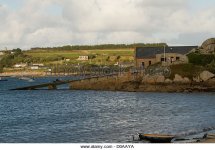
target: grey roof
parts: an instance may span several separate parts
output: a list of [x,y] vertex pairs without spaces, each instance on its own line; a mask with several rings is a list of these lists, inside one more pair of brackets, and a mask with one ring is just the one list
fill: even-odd
[[[164,47],[137,47],[136,50],[136,58],[155,58],[156,54],[160,54],[164,53]],[[197,46],[175,46],[167,47],[166,45],[165,49],[166,53],[176,53],[184,55],[188,53],[193,49],[195,49],[199,47]]]

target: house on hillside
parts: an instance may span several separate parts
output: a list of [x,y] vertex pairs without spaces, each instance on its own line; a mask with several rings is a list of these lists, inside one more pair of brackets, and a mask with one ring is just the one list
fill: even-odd
[[28,66],[28,64],[26,63],[19,63],[21,64],[16,64],[12,67],[17,68],[24,68]]
[[44,64],[40,63],[42,64],[32,64],[30,67],[31,70],[36,70],[44,68]]
[[1,51],[0,52],[0,56],[6,55],[5,54],[5,52]]
[[89,60],[89,56],[79,56],[80,57],[76,60],[86,61]]
[[163,65],[164,63],[168,65],[175,64],[188,63],[188,57],[185,55],[187,54],[199,47],[197,46],[175,46],[167,47],[169,46],[166,46],[162,47],[137,47],[135,50],[135,63],[136,67],[141,67],[145,68],[156,63],[157,63],[161,62]]

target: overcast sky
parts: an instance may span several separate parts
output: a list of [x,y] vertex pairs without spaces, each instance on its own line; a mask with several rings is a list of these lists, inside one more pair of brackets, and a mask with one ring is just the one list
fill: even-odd
[[131,43],[140,42],[144,43],[165,42],[171,45],[200,45],[206,38],[215,37],[215,0],[0,0],[0,49],[9,48],[19,48],[27,49],[33,47],[40,47],[84,44],[122,43]]

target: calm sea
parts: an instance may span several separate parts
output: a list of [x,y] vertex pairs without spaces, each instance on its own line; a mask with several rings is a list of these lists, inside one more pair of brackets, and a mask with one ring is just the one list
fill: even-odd
[[139,132],[146,133],[159,133],[172,134],[187,135],[195,133],[209,132],[215,129],[215,93],[143,93],[95,91],[72,91],[68,90],[68,86],[64,86],[60,87],[61,90],[50,91],[48,90],[24,91],[10,91],[9,89],[16,87],[47,82],[55,80],[55,78],[36,78],[34,82],[30,82],[9,77],[7,82],[0,82],[0,143],[76,143],[103,143],[132,142],[131,136]]

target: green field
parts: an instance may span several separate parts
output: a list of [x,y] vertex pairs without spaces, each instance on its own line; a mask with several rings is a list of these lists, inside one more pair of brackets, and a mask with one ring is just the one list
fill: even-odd
[[[134,59],[134,49],[109,49],[105,50],[67,50],[69,51],[61,50],[56,50],[52,51],[46,50],[35,50],[25,51],[24,54],[32,57],[33,58],[38,58],[42,60],[43,60],[44,63],[55,63],[64,62],[61,60],[70,59],[70,62],[68,63],[82,63],[86,64],[87,63],[99,65],[102,64],[107,65],[111,65],[117,62],[117,61],[124,62],[132,62]],[[77,60],[79,56],[94,56],[94,58],[87,61],[81,61]]]

